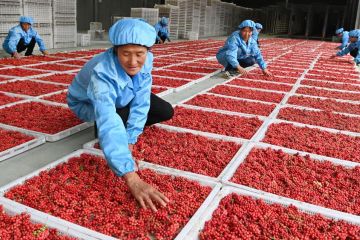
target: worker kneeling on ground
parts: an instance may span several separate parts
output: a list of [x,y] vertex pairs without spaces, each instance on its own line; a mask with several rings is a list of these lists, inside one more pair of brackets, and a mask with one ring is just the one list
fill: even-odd
[[21,56],[19,53],[26,50],[25,56],[31,56],[36,43],[38,44],[41,52],[45,55],[49,54],[46,50],[44,42],[40,36],[32,27],[33,23],[33,18],[26,16],[21,16],[19,20],[20,24],[10,29],[8,34],[3,43],[3,49],[8,53],[15,58],[20,58]]
[[346,56],[349,52],[351,56],[354,57],[354,61],[358,67],[360,63],[360,51],[359,53],[360,47],[360,43],[359,39],[360,35],[360,30],[353,30],[349,32],[350,42],[350,44],[345,48],[337,53],[336,55],[333,55],[329,58],[334,58],[338,56]]
[[263,28],[263,27],[260,23],[256,23],[255,25],[255,29],[252,33],[252,37],[258,45],[258,47],[260,47],[259,40],[259,35],[261,31]]
[[335,33],[336,33],[336,34],[341,40],[342,45],[341,43],[341,45],[336,47],[335,49],[339,49],[341,50],[347,47],[349,43],[349,33],[348,31],[344,31],[344,29],[342,28],[338,28],[340,29],[337,29]]
[[156,44],[163,44],[167,40],[170,42],[168,26],[169,21],[168,18],[164,17],[162,17],[160,21],[154,26],[156,31]]
[[253,31],[255,27],[255,23],[250,20],[244,20],[239,26],[240,31],[236,31],[231,34],[226,41],[224,47],[220,48],[216,56],[219,63],[225,67],[224,75],[228,78],[235,75],[239,73],[243,75],[247,75],[247,71],[243,68],[249,67],[257,63],[262,70],[264,75],[272,76],[271,72],[266,69],[267,66],[264,60],[256,42],[251,36]]
[[163,194],[142,180],[136,172],[136,164],[132,156],[133,143],[135,144],[145,125],[147,126],[171,119],[174,113],[171,104],[151,93],[152,77],[151,72],[153,65],[153,55],[148,49],[155,43],[156,35],[154,27],[139,19],[124,19],[115,23],[109,30],[109,38],[113,47],[91,59],[75,77],[69,88],[67,97],[68,107],[81,119],[88,122],[95,121],[95,130],[98,134],[99,142],[109,166],[117,176],[123,177],[132,194],[143,208],[149,207],[156,212],[155,201],[164,207],[169,200]]

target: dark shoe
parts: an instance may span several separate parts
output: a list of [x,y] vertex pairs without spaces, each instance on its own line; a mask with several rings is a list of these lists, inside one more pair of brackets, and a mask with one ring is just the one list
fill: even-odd
[[231,70],[227,71],[229,72],[231,76],[236,76],[240,73],[236,70]]
[[222,73],[222,77],[226,79],[230,79],[231,77],[231,73],[230,75],[229,71],[225,71],[223,72]]

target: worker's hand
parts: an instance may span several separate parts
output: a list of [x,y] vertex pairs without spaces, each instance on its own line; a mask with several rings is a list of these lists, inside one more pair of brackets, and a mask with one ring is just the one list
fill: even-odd
[[13,53],[13,57],[16,59],[22,58],[21,57],[21,55],[17,52],[16,51]]
[[338,56],[336,55],[332,55],[331,54],[330,59],[333,59]]
[[165,42],[161,39],[159,40],[160,44],[163,44]]
[[128,146],[131,153],[133,150],[133,144],[128,144]]
[[125,173],[124,178],[126,183],[129,188],[130,191],[134,197],[139,203],[142,208],[147,209],[147,207],[150,207],[156,213],[157,209],[155,205],[156,202],[160,204],[161,206],[165,207],[168,202],[169,204],[169,199],[163,194],[147,183],[142,180],[136,172],[131,172],[126,174]]
[[263,73],[265,76],[273,77],[273,75],[269,70],[265,69],[264,68]]
[[246,70],[239,65],[237,68],[238,71],[241,75],[246,76],[248,73]]
[[337,50],[341,48],[338,46],[334,48]]
[[43,52],[42,50],[42,54],[45,56],[49,54],[45,49]]

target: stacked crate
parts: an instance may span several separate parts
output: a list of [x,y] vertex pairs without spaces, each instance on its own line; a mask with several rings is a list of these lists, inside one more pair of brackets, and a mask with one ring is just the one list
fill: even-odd
[[[179,34],[179,38],[197,39],[199,35],[200,30],[201,8],[205,9],[202,12],[204,15],[206,7],[206,0],[166,0],[164,3],[174,5],[179,7],[179,28],[178,32]],[[205,23],[205,15],[203,20]]]
[[27,16],[31,16],[34,20],[33,28],[37,31],[43,40],[45,44],[46,48],[53,48],[53,33],[52,26],[53,22],[52,7],[52,0],[23,0],[23,15]]
[[77,40],[76,11],[76,1],[66,0],[0,0],[0,44],[2,43],[10,28],[19,24],[19,19],[20,15],[31,16],[34,20],[33,28],[37,31],[44,41],[46,48],[56,48],[75,47]]
[[233,9],[233,14],[232,29],[233,30],[237,29],[238,24],[239,26],[241,15],[240,16],[241,7],[239,6],[235,6]]
[[223,3],[224,10],[225,14],[224,20],[223,31],[225,35],[227,35],[231,32],[232,28],[233,14],[233,9],[236,5],[232,3]]
[[179,9],[179,17],[178,34],[178,38],[185,38],[186,36],[186,29],[187,11],[187,0],[165,0],[165,4],[170,5],[177,6]]
[[215,31],[215,36],[220,36],[221,34],[221,22],[220,17],[222,14],[222,10],[221,1],[219,0],[212,0],[211,5],[214,9],[215,13],[215,25],[214,23]]
[[22,0],[1,0],[0,3],[0,45],[6,37],[10,29],[11,28],[19,24],[19,18],[22,14]]
[[76,47],[77,43],[77,36],[76,13],[76,1],[66,0],[53,0],[53,21],[54,43],[54,48]]
[[205,31],[204,36],[207,37],[215,36],[215,8],[211,6],[206,6],[205,17]]
[[207,0],[200,0],[200,25],[199,36],[201,36],[202,37],[206,35],[206,29],[205,31],[206,25],[206,12],[207,4]]
[[116,16],[112,16],[111,19],[111,25],[112,25],[116,22],[123,19],[131,19],[131,17]]
[[178,39],[179,18],[179,7],[177,6],[167,4],[165,5],[160,5],[156,4],[155,7],[155,8],[159,9],[159,17],[165,17],[169,19],[169,27],[168,25],[170,35],[170,39]]
[[199,34],[200,28],[200,1],[202,0],[188,0],[186,3],[186,9],[187,9],[185,34],[187,39],[193,40],[197,39]]
[[159,11],[158,9],[150,8],[131,8],[131,17],[136,18],[141,18],[147,21],[149,24],[154,25],[159,21]]

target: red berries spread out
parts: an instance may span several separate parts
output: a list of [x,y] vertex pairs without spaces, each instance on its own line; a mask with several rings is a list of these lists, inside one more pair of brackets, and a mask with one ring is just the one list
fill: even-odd
[[2,140],[0,142],[0,153],[15,146],[20,145],[33,139],[35,138],[15,131],[6,130],[4,129],[0,129],[0,135]]
[[44,97],[41,98],[48,101],[51,101],[61,103],[67,104],[67,92],[62,92],[64,93],[55,94],[50,96]]
[[259,100],[267,102],[279,103],[283,98],[285,94],[269,92],[241,88],[233,87],[225,85],[221,85],[212,89],[210,92],[213,93],[230,96],[249,99]]
[[[199,218],[198,226],[205,226],[198,234],[199,239],[360,239],[360,227],[350,222],[339,221],[317,214],[319,207],[335,210],[340,218],[344,213],[360,216],[360,167],[355,165],[360,162],[360,100],[360,81],[358,72],[348,57],[331,59],[329,53],[336,47],[334,43],[288,39],[261,39],[261,51],[273,76],[267,76],[256,66],[245,76],[237,76],[230,80],[208,79],[210,75],[222,68],[215,58],[218,49],[224,45],[223,41],[209,40],[178,42],[154,46],[150,51],[154,54],[152,93],[157,93],[197,84],[199,79],[205,82],[217,81],[219,85],[210,84],[206,91],[192,95],[184,104],[175,107],[173,119],[162,123],[173,127],[147,126],[132,149],[133,158],[171,169],[166,174],[150,169],[142,169],[137,172],[142,179],[165,194],[170,200],[166,207],[157,206],[157,212],[141,208],[133,197],[123,179],[115,175],[104,158],[89,153],[74,157],[5,191],[5,197],[43,212],[113,237],[121,239],[174,239],[202,205],[213,189],[199,183],[205,176],[223,187],[230,181],[235,189],[239,184],[252,189],[244,190],[231,191],[226,195],[218,194]],[[19,59],[0,59],[0,91],[21,94],[59,103],[66,104],[66,92],[53,94],[67,88],[81,67],[90,59],[106,49],[91,50],[52,54],[48,56],[32,56]],[[83,123],[67,108],[33,101],[0,108],[0,123],[48,134],[55,134]],[[43,225],[32,222],[27,214],[9,216],[0,205],[0,239],[71,239]],[[0,129],[0,153],[29,141],[34,138],[18,132]],[[267,193],[278,195],[276,202],[282,202],[286,198],[315,205],[312,214],[304,212],[304,208],[277,204],[267,200]],[[0,93],[0,106],[23,99]],[[282,148],[287,148],[305,153],[290,154]],[[257,199],[250,197],[254,191],[262,191]],[[215,208],[213,214],[205,224],[204,217]],[[306,153],[313,153],[324,157],[323,161]],[[259,141],[267,143],[268,149],[260,148]],[[17,77],[25,77],[15,82],[5,82]],[[239,139],[235,141],[226,140],[226,136]],[[338,161],[328,161],[324,156],[334,158]],[[36,79],[47,83],[34,82],[28,79]],[[216,140],[208,133],[218,134]],[[194,134],[188,130],[196,130],[198,135]]]
[[263,141],[268,143],[311,153],[348,160],[349,161],[360,162],[360,137],[354,137],[343,134],[332,133],[312,128],[304,127],[299,127],[289,124],[282,123],[280,124],[274,124],[270,126]]
[[200,234],[200,239],[294,239],[360,239],[360,227],[356,225],[352,225],[343,221],[337,221],[325,218],[317,214],[313,215],[302,212],[293,206],[285,207],[278,204],[272,204],[266,203],[262,200],[256,200],[250,197],[234,194],[230,194],[221,201],[219,206],[213,214],[212,219],[205,224],[205,228]]
[[275,109],[275,104],[268,104],[257,102],[253,102],[240,99],[235,99],[206,94],[202,94],[196,96],[190,100],[186,102],[186,104],[215,109],[231,111],[257,115],[267,116]]
[[72,240],[76,239],[65,236],[53,229],[50,229],[46,226],[41,224],[33,223],[31,220],[29,215],[25,213],[20,213],[22,214],[12,216],[6,213],[0,204],[0,239],[9,239],[44,240]]
[[197,136],[189,133],[184,133],[172,132],[158,128],[150,127],[152,128],[146,128],[144,132],[140,137],[134,148],[133,154],[136,159],[143,159],[148,162],[154,163],[165,166],[201,174],[213,177],[217,177],[234,156],[241,146],[235,143],[209,139],[201,136]]
[[286,154],[280,150],[264,149],[253,149],[235,173],[231,181],[261,190],[290,198],[354,214],[360,216],[360,184],[360,166],[350,169],[330,163],[332,162],[313,160],[309,157],[303,157],[296,155]]
[[71,84],[72,81],[75,76],[74,74],[54,74],[44,77],[39,77],[40,80],[45,80],[45,81],[61,83],[67,84]]
[[11,82],[3,84],[0,84],[0,91],[2,91],[20,94],[32,96],[37,96],[66,89],[66,86],[51,84],[37,82],[33,81],[23,80],[24,81],[19,81]]
[[149,209],[141,209],[129,191],[123,179],[117,176],[112,172],[103,158],[83,153],[81,156],[72,158],[66,163],[61,164],[54,168],[28,180],[23,184],[15,187],[6,193],[6,197],[31,207],[102,233],[122,239],[146,239],[150,238],[161,239],[173,239],[180,231],[203,202],[210,192],[211,188],[202,186],[195,182],[187,180],[185,178],[159,174],[147,169],[138,172],[143,180],[160,190],[172,201],[165,207],[158,207],[156,214]]
[[253,136],[262,123],[262,121],[257,118],[249,118],[237,116],[204,111],[198,110],[194,110],[181,107],[176,107],[174,117],[170,120],[166,122],[166,124],[191,129],[224,135],[249,139]]
[[83,122],[73,114],[70,109],[58,106],[48,105],[42,103],[36,102],[29,102],[27,103],[23,103],[0,109],[0,122],[9,125],[23,128],[44,133],[53,134],[57,133],[82,123]]

